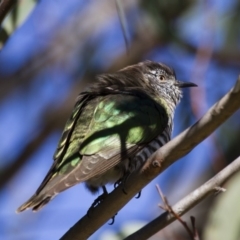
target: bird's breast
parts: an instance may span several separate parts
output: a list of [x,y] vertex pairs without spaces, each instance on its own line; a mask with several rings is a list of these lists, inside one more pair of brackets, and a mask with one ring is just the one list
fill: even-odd
[[171,137],[172,129],[172,125],[169,125],[164,131],[153,140],[146,146],[140,151],[137,153],[133,160],[133,162],[134,163],[130,164],[131,171],[135,171],[135,170],[140,168],[147,160],[153,153],[169,141],[170,141]]

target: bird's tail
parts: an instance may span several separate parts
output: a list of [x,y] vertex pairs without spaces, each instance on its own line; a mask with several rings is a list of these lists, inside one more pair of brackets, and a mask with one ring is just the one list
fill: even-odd
[[31,197],[31,198],[19,207],[16,211],[16,213],[19,213],[30,208],[32,208],[32,211],[38,211],[40,209],[50,201],[54,196],[47,196],[44,194],[39,195],[35,194]]

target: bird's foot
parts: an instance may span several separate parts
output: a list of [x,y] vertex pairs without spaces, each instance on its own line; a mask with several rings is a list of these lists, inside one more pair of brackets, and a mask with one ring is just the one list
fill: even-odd
[[108,194],[107,190],[105,186],[102,186],[103,192],[101,195],[96,198],[90,207],[87,212],[87,216],[90,217],[90,214],[92,210],[96,207],[105,199]]
[[[94,209],[96,207],[106,198],[108,194],[107,190],[105,186],[102,186],[103,192],[102,194],[95,199],[91,206],[88,210],[87,212],[87,216],[90,217],[90,214]],[[115,221],[115,217],[117,214],[117,213],[110,219],[112,220],[109,224],[109,225],[113,225]],[[114,185],[115,187],[115,184]]]
[[[125,184],[130,175],[130,173],[127,174],[126,173],[124,177],[119,179],[118,181],[114,183],[114,188],[116,188],[121,184],[123,185],[122,188],[123,193],[126,194],[127,194],[127,192],[125,188]],[[140,190],[135,198],[137,199],[141,197],[141,192]]]
[[124,176],[123,178],[121,178],[114,183],[114,188],[116,188],[120,186],[122,184],[123,185],[122,188],[123,193],[127,195],[127,192],[125,188],[125,184],[124,184],[126,181]]

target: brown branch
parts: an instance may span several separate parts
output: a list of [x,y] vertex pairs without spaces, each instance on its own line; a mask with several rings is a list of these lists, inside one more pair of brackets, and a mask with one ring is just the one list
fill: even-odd
[[178,159],[190,152],[193,148],[207,137],[232,115],[240,106],[240,76],[233,88],[203,116],[199,121],[176,137],[153,154],[148,160],[142,170],[131,175],[125,185],[127,194],[123,194],[121,185],[112,192],[93,210],[90,218],[86,215],[81,219],[61,238],[62,240],[79,239],[86,239],[90,236],[118,211],[145,186],[152,180]]
[[5,18],[8,13],[13,7],[17,2],[17,0],[0,0],[0,26],[1,24]]
[[[216,193],[216,189],[219,189],[219,185],[221,185],[231,177],[235,173],[240,170],[240,156],[235,161],[230,164],[220,172],[204,184],[195,190],[185,197],[172,207],[173,211],[179,216],[181,216],[195,206],[204,199],[212,193]],[[124,239],[127,240],[142,240],[147,239],[151,236],[171,223],[176,220],[175,216],[169,212],[165,212],[145,226],[136,232]]]

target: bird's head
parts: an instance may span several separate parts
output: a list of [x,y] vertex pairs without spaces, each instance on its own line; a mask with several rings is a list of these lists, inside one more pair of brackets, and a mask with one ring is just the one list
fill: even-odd
[[157,94],[172,101],[173,100],[176,105],[182,97],[182,93],[181,88],[192,87],[198,86],[195,84],[190,82],[186,82],[180,81],[176,79],[176,75],[174,69],[171,68],[164,64],[151,61],[147,60],[148,61],[141,62],[135,65],[130,66],[123,69],[121,71],[137,72],[142,74],[142,78],[137,77],[136,81],[141,81],[143,85],[151,91],[153,91]]
[[197,86],[196,84],[189,82],[183,82],[176,79],[175,71],[171,68],[164,64],[151,61],[148,60],[143,62],[125,67],[117,72],[109,74],[103,74],[98,76],[98,84],[95,84],[92,89],[96,92],[100,89],[112,89],[125,91],[131,89],[140,89],[144,91],[154,97],[158,97],[166,99],[171,105],[172,102],[175,107],[182,96],[182,88],[189,87]]

